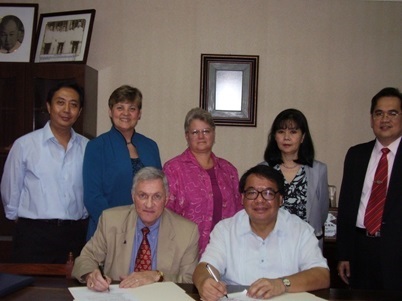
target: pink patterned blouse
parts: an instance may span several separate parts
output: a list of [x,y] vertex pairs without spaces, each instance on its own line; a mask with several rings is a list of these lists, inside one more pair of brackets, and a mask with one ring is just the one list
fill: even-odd
[[[186,149],[182,154],[166,162],[163,168],[168,180],[169,184],[170,199],[167,205],[168,208],[197,224],[199,229],[200,235],[199,245],[200,255],[204,252],[205,248],[209,241],[209,236],[213,226],[213,210],[214,202],[210,177],[205,169],[203,169],[189,149]],[[238,190],[239,181],[237,169],[226,160],[216,157],[212,152],[211,156],[214,162],[214,169],[218,183],[222,196],[222,219],[230,217],[242,209],[241,200],[241,196]]]

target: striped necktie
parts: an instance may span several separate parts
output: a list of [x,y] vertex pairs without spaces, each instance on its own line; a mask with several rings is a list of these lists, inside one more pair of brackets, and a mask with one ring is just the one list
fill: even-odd
[[373,234],[380,230],[381,225],[384,206],[386,197],[388,177],[388,165],[387,154],[391,151],[387,148],[382,148],[382,155],[379,162],[375,173],[374,180],[371,193],[366,210],[365,214],[364,223],[367,231],[371,234]]

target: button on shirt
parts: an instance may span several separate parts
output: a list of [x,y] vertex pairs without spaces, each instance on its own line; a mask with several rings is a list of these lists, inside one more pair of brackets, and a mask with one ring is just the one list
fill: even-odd
[[321,267],[328,268],[326,260],[323,256],[312,227],[298,217],[289,213],[283,209],[279,209],[277,222],[274,229],[265,240],[255,234],[251,229],[248,216],[245,210],[240,211],[234,216],[218,223],[212,232],[210,241],[200,261],[209,263],[218,269],[223,281],[228,284],[249,285],[260,278],[276,278],[286,276],[315,267]]
[[82,168],[84,152],[88,139],[71,130],[72,135],[66,150],[55,138],[48,122],[45,127],[28,134],[16,140],[11,149],[4,167],[4,172],[1,184],[1,191],[5,212],[8,219],[14,220],[20,217],[35,219],[50,219],[79,220],[87,217],[87,212],[84,206],[83,198]]

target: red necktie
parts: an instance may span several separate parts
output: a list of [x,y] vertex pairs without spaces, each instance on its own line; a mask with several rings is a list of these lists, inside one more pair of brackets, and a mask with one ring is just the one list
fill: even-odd
[[141,230],[143,234],[143,238],[137,253],[137,255],[135,263],[135,267],[134,271],[137,272],[151,270],[152,266],[152,262],[151,251],[149,242],[147,238],[147,236],[150,231],[148,227],[145,227],[141,229]]
[[382,155],[379,162],[375,173],[374,180],[371,193],[366,210],[365,215],[364,224],[367,230],[371,234],[373,234],[380,230],[383,212],[386,197],[387,185],[388,169],[388,165],[387,154],[391,151],[387,148],[382,148]]

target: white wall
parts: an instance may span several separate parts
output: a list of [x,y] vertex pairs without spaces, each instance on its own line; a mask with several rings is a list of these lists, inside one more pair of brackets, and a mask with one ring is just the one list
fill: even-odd
[[216,154],[229,160],[238,168],[240,174],[253,165],[261,161],[266,144],[268,130],[274,118],[281,110],[292,107],[302,110],[308,118],[316,149],[317,159],[329,164],[329,183],[340,187],[345,153],[350,146],[373,138],[369,123],[369,106],[372,96],[385,86],[396,86],[402,88],[402,2],[350,0],[116,0],[39,0],[39,12],[44,13],[95,8],[96,14],[88,64],[99,71],[98,104],[98,134],[107,131],[111,125],[107,115],[107,99],[115,88],[126,83],[140,88],[144,95],[143,115],[137,130],[158,142],[163,162],[182,152],[186,146],[183,130],[183,122],[186,111],[199,105],[200,73],[200,53],[260,55],[257,128],[233,127],[218,127],[216,144],[214,150]]

